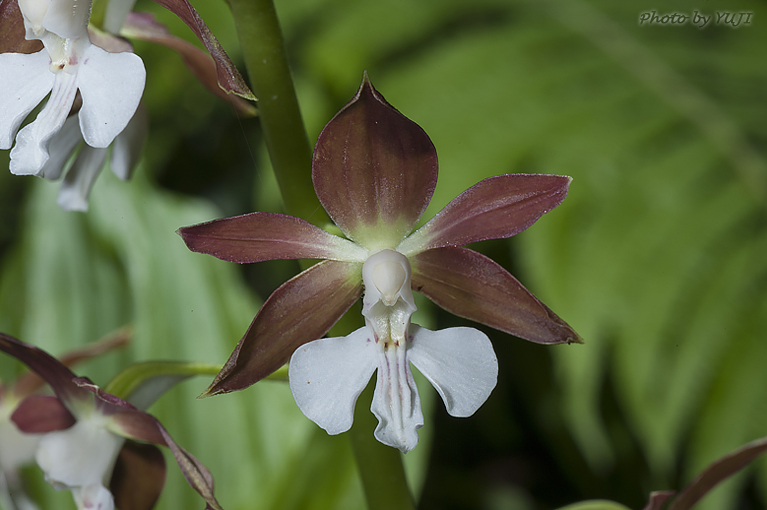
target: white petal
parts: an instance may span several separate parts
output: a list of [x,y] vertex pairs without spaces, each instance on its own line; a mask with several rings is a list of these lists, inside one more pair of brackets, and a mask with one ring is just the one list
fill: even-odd
[[36,31],[43,31],[42,24],[45,15],[50,5],[50,0],[18,0],[18,6],[24,20],[24,24],[27,31],[27,39],[33,39]]
[[103,166],[109,149],[103,148],[94,148],[86,145],[82,149],[63,181],[57,200],[58,205],[63,209],[69,211],[88,211],[88,197],[93,185]]
[[408,259],[398,252],[386,249],[369,256],[363,265],[362,272],[364,289],[362,313],[366,320],[366,324],[375,332],[376,339],[386,344],[391,342],[405,344],[407,329],[411,315],[417,310],[411,288],[411,268]]
[[382,348],[378,356],[379,362],[376,385],[371,410],[378,419],[379,423],[374,434],[379,441],[387,445],[397,448],[404,452],[414,449],[418,442],[417,429],[421,428],[424,422],[420,403],[420,399],[408,361],[408,354],[405,347],[396,346],[392,343],[386,348]]
[[[87,27],[89,21],[92,2],[91,0],[57,0],[48,2],[48,7],[42,22],[42,26],[47,30],[65,39],[76,39],[84,37],[88,38]],[[35,0],[41,2],[44,0]]]
[[37,463],[45,473],[46,480],[57,488],[74,490],[94,485],[107,485],[110,479],[119,452],[125,439],[110,432],[105,428],[106,418],[95,415],[77,421],[73,426],[65,430],[48,433],[41,439],[36,456]]
[[442,398],[450,415],[458,417],[466,417],[472,415],[487,399],[496,384],[498,368],[497,360],[490,341],[487,336],[474,328],[462,327],[433,331],[411,324],[409,331],[411,335],[408,355],[411,362],[434,386]]
[[45,50],[32,54],[6,53],[0,54],[0,120],[0,149],[6,150],[11,148],[13,139],[19,126],[24,119],[44,98],[52,89],[55,76],[49,71],[50,58]]
[[0,403],[0,477],[5,472],[15,471],[22,466],[31,463],[34,459],[35,452],[42,434],[26,434],[20,431],[10,420],[10,410],[6,409]]
[[10,171],[15,174],[31,174],[38,175],[48,159],[48,141],[62,126],[68,115],[73,103],[77,91],[76,82],[76,77],[66,72],[60,72],[55,74],[51,95],[43,109],[34,121],[22,129],[16,137],[16,144],[11,152]]
[[92,484],[79,488],[73,489],[72,493],[79,510],[114,510],[114,500],[110,491],[101,484]]
[[145,69],[141,58],[131,52],[109,53],[94,45],[89,45],[85,50],[78,72],[78,84],[83,100],[83,106],[79,113],[81,130],[86,143],[94,147],[106,148],[126,126],[134,114],[143,92],[145,81]]
[[306,416],[330,434],[337,434],[347,431],[352,425],[354,407],[357,399],[372,375],[376,367],[378,350],[371,331],[366,327],[362,327],[346,337],[326,338],[313,341],[298,348],[291,357],[289,368],[289,379],[290,387],[297,405]]
[[76,115],[71,115],[64,123],[59,131],[52,136],[48,146],[49,158],[41,170],[40,176],[50,180],[55,180],[60,177],[67,162],[78,144],[83,142],[78,120]]
[[413,313],[417,309],[414,300],[411,288],[411,267],[407,258],[402,253],[386,249],[369,256],[363,265],[362,275],[365,288],[365,293],[363,301],[363,315],[368,316],[369,310],[378,303],[382,303],[386,306],[393,306],[397,300],[402,300]]
[[111,166],[113,172],[119,178],[123,180],[128,180],[131,176],[140,158],[146,136],[148,129],[148,117],[145,109],[140,105],[137,109],[133,117],[126,127],[115,139],[112,145]]

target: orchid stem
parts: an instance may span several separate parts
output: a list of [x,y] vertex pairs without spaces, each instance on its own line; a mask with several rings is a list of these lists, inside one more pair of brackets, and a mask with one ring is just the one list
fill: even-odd
[[312,153],[301,115],[288,63],[282,35],[273,0],[229,0],[249,77],[251,87],[258,100],[257,106],[261,125],[270,159],[283,197],[286,211],[318,225],[326,224],[330,220],[321,206],[312,186],[311,173]]

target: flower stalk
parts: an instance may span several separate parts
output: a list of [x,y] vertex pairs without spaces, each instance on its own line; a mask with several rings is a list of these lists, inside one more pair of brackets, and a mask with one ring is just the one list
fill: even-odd
[[301,115],[288,63],[282,35],[273,0],[231,0],[230,4],[252,89],[258,100],[259,117],[267,148],[287,212],[320,226],[329,224],[330,220],[321,206],[311,184],[312,151]]

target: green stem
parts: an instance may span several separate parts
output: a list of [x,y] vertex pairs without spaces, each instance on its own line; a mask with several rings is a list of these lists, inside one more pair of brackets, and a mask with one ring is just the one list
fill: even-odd
[[321,206],[312,186],[311,175],[312,152],[302,119],[288,63],[281,31],[272,0],[229,0],[239,38],[252,89],[258,100],[259,117],[270,158],[283,198],[287,212],[323,226],[329,219]]

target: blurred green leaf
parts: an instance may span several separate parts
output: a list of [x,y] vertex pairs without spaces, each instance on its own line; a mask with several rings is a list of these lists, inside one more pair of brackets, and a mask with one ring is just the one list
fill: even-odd
[[[311,12],[316,22],[307,30],[306,17],[289,9],[286,31],[304,29],[297,57],[332,103],[353,87],[363,66],[387,100],[427,130],[440,156],[440,179],[425,220],[465,188],[488,176],[512,172],[540,172],[572,175],[575,179],[565,203],[511,242],[523,268],[519,279],[580,333],[587,345],[552,348],[562,405],[570,430],[595,473],[608,473],[627,449],[617,436],[635,438],[648,461],[651,477],[633,482],[646,490],[668,488],[678,475],[688,481],[708,463],[767,430],[767,379],[759,361],[765,359],[763,332],[767,318],[765,201],[767,129],[763,121],[763,91],[767,85],[767,65],[756,49],[765,46],[767,33],[755,24],[735,30],[724,26],[640,27],[639,13],[650,10],[683,12],[752,11],[756,19],[767,14],[763,4],[678,1],[662,8],[648,2],[562,1],[401,2],[396,0],[368,3],[337,0]],[[742,478],[715,491],[700,504],[702,508],[732,508]],[[626,431],[616,435],[615,423],[605,424],[605,386],[614,392]]]
[[592,500],[588,501],[584,501],[565,506],[558,509],[559,510],[629,510],[629,508],[621,504],[615,502],[604,500]]
[[[141,169],[133,182],[124,184],[108,172],[101,176],[91,196],[91,209],[87,214],[65,213],[55,205],[56,185],[36,180],[26,214],[21,244],[23,264],[9,264],[5,270],[23,271],[24,279],[2,280],[23,285],[17,293],[26,297],[20,331],[9,331],[56,354],[95,338],[130,320],[134,326],[134,338],[127,352],[110,354],[94,362],[85,363],[77,372],[103,384],[129,361],[161,359],[223,363],[258,308],[254,300],[244,288],[235,265],[189,252],[175,233],[176,228],[214,217],[218,214],[202,202],[162,193],[151,187]],[[151,408],[178,442],[208,466],[216,479],[217,497],[227,509],[270,508],[295,477],[306,449],[316,442],[313,424],[304,418],[294,404],[287,384],[265,382],[244,392],[203,400],[195,399],[209,381],[196,379],[173,389]],[[341,508],[358,508],[361,496],[351,457],[343,441],[336,441],[328,455],[341,467],[332,489],[326,489],[326,499]],[[200,503],[198,496],[188,487],[179,470],[170,470],[158,508],[192,508]],[[51,500],[51,490],[44,491],[43,508],[60,508]]]

